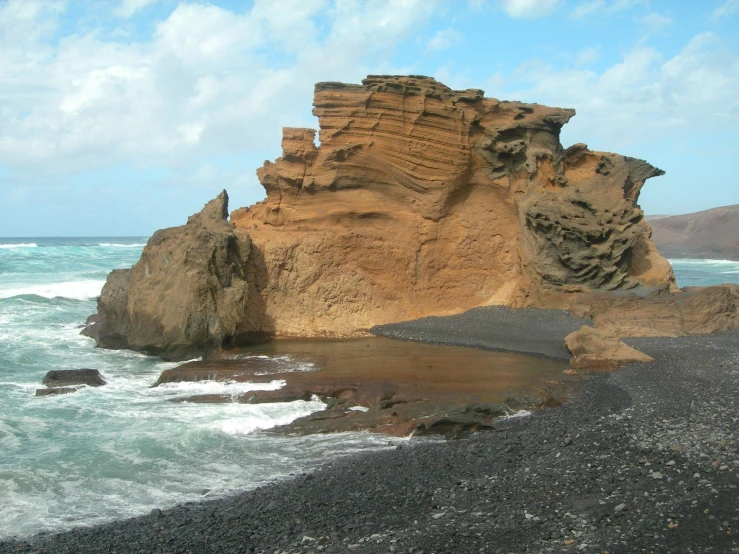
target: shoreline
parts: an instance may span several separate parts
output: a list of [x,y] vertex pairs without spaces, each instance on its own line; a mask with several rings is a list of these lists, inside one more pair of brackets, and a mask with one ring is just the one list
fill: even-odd
[[[739,404],[739,331],[673,339],[626,339],[627,343],[656,358],[654,362],[628,366],[612,372],[592,374],[585,379],[579,396],[561,407],[538,411],[527,417],[507,421],[498,430],[444,443],[410,442],[394,450],[365,453],[329,462],[314,472],[222,499],[177,507],[152,515],[54,534],[0,542],[0,552],[294,552],[607,552],[671,551],[730,552],[739,550],[739,506],[735,506],[739,472]],[[462,313],[446,328],[463,336],[465,322],[485,334],[474,314],[466,319]],[[411,322],[394,326],[407,337],[430,338],[428,326],[420,331]],[[433,318],[438,333],[449,323],[448,318]],[[525,328],[528,314],[518,321]]]

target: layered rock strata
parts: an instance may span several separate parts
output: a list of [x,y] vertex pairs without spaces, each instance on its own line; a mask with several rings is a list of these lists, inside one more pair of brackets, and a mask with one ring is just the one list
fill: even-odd
[[581,143],[565,150],[559,140],[560,129],[575,113],[571,110],[485,98],[482,90],[455,91],[428,77],[369,76],[361,85],[317,83],[313,106],[320,128],[318,147],[313,129],[284,128],[281,157],[257,170],[268,197],[252,207],[235,210],[227,223],[223,201],[183,227],[159,232],[150,241],[135,268],[111,274],[99,302],[99,320],[91,330],[102,346],[132,348],[174,359],[266,336],[357,336],[375,325],[433,315],[450,314],[485,305],[566,307],[572,293],[631,289],[643,285],[664,289],[675,288],[672,270],[650,241],[650,229],[637,202],[644,181],[663,172],[642,161],[609,153],[593,152]]
[[459,312],[480,305],[566,305],[565,292],[627,289],[643,285],[670,287],[675,283],[670,267],[650,242],[650,230],[636,201],[646,179],[663,173],[645,162],[608,153],[593,152],[580,144],[565,150],[559,142],[559,131],[575,111],[485,98],[481,90],[454,91],[430,78],[370,76],[360,85],[318,83],[313,108],[320,124],[319,147],[312,129],[284,129],[282,157],[257,171],[268,198],[252,207],[235,211],[230,220],[250,234],[257,255],[250,263],[256,279],[253,312],[268,314],[259,320],[246,316],[257,330],[285,335],[346,336],[381,323]]

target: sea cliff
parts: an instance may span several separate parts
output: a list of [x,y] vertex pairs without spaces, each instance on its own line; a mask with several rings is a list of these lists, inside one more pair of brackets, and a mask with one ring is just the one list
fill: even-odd
[[559,141],[560,128],[574,115],[574,110],[488,99],[480,89],[455,91],[431,78],[416,76],[369,76],[361,85],[317,83],[313,107],[321,129],[316,146],[314,129],[283,129],[283,156],[257,170],[268,197],[251,207],[234,210],[229,222],[226,191],[182,227],[156,232],[145,248],[140,261],[130,270],[112,273],[99,299],[98,313],[85,331],[104,347],[134,349],[177,360],[274,337],[360,337],[374,326],[434,315],[448,315],[479,306],[567,308],[578,295],[608,291],[636,291],[667,295],[676,290],[672,269],[650,240],[651,231],[637,202],[645,181],[664,172],[643,161],[610,153],[594,152],[581,143],[565,149]]

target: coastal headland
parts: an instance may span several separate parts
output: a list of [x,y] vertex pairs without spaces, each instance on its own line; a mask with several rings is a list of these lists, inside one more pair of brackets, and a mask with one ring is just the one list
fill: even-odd
[[[279,375],[286,387],[229,400],[270,403],[320,395],[328,408],[274,432],[291,433],[370,429],[388,433],[394,449],[336,461],[314,472],[228,498],[152,512],[149,516],[60,534],[0,543],[0,552],[611,552],[739,552],[737,414],[739,287],[732,285],[678,290],[670,264],[658,252],[637,199],[645,181],[663,172],[641,160],[559,143],[559,132],[575,111],[486,98],[481,90],[454,91],[431,78],[418,76],[370,76],[360,85],[318,83],[313,104],[320,128],[318,146],[312,129],[284,128],[281,157],[257,170],[268,197],[257,205],[229,212],[226,190],[180,227],[155,232],[134,268],[111,272],[85,331],[100,347],[133,349],[170,360],[205,358],[165,372],[159,380],[259,379],[238,354],[265,342],[299,338],[362,339],[374,334],[396,339],[526,354],[558,366],[551,388],[523,398],[517,408],[559,406],[508,419],[500,401],[475,389],[475,371],[406,381],[389,371],[352,368]],[[431,430],[460,439],[446,442],[410,441],[394,438]],[[575,396],[566,382],[573,374],[581,377]],[[187,399],[193,402],[222,402],[214,397]]]
[[[369,76],[359,85],[325,82],[315,86],[314,111],[320,127],[319,146],[313,129],[284,128],[281,157],[256,171],[268,197],[263,202],[230,213],[225,190],[182,226],[155,232],[134,267],[111,272],[85,331],[100,347],[133,349],[169,360],[208,359],[169,372],[169,379],[255,379],[233,355],[259,343],[292,338],[355,338],[377,333],[393,338],[407,338],[392,329],[397,323],[487,309],[513,324],[482,328],[485,340],[474,342],[475,329],[437,332],[435,343],[453,342],[500,351],[523,352],[571,363],[570,371],[612,369],[629,362],[650,362],[652,357],[622,342],[625,337],[676,337],[728,331],[739,327],[739,287],[732,285],[678,290],[670,264],[658,253],[637,198],[647,179],[664,173],[646,162],[616,154],[591,151],[581,143],[564,149],[559,139],[560,129],[575,114],[572,110],[486,98],[480,89],[455,91],[431,78],[419,76]],[[490,414],[506,412],[490,404],[473,417],[449,380],[444,387],[407,383],[407,377],[370,369],[365,372],[346,370],[280,375],[287,385],[279,390],[232,397],[203,396],[187,399],[196,402],[270,402],[321,397],[329,405],[324,415],[307,417],[304,431],[372,429],[404,435],[432,428],[456,431],[487,427]],[[545,388],[518,406],[556,406],[568,395]],[[567,334],[551,330],[551,321],[566,321]],[[527,339],[533,348],[520,347]]]

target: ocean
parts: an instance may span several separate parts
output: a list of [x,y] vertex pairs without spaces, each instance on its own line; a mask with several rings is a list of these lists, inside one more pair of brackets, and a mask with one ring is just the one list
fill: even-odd
[[[132,352],[97,349],[91,339],[79,335],[81,325],[95,310],[95,301],[111,269],[129,267],[139,259],[145,238],[91,237],[0,239],[0,538],[60,530],[148,513],[153,508],[163,508],[250,488],[309,469],[332,457],[389,446],[387,437],[365,433],[346,433],[322,436],[286,437],[260,432],[324,408],[320,400],[273,404],[247,405],[234,403],[209,405],[169,402],[174,398],[204,393],[233,394],[262,387],[280,387],[277,381],[265,385],[204,382],[172,384],[151,389],[162,370],[178,365]],[[72,394],[36,398],[35,393],[49,369],[99,368],[109,384],[96,388],[83,388]],[[707,260],[672,260],[680,286],[739,282],[739,263]],[[280,355],[278,361],[295,370],[306,370],[306,360]]]

